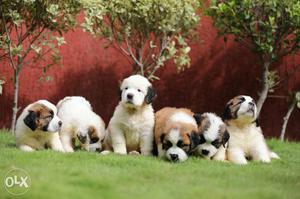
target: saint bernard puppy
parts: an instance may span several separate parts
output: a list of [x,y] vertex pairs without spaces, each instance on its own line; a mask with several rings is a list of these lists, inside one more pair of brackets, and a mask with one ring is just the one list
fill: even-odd
[[180,108],[174,108],[166,107],[156,112],[155,117],[155,143],[157,148],[158,156],[166,159],[173,162],[180,162],[184,161],[188,159],[188,155],[193,147],[194,146],[192,138],[193,134],[196,134],[197,130],[197,124],[193,116],[195,114],[188,109]]
[[62,125],[62,121],[57,115],[57,109],[53,104],[46,100],[39,100],[27,106],[20,115],[17,120],[16,127],[16,143],[17,147],[24,151],[31,151],[40,150],[48,148],[57,151],[64,152],[64,150],[60,140],[58,132]]
[[254,101],[250,96],[241,95],[235,97],[228,102],[225,108],[223,115],[223,119],[227,125],[227,130],[230,134],[230,138],[228,144],[227,155],[229,161],[238,164],[247,164],[247,159],[252,159],[256,161],[260,161],[268,163],[271,161],[271,158],[280,158],[277,154],[269,150],[266,143],[260,127],[258,123],[257,114],[257,109],[256,105]]
[[197,122],[198,126],[198,134],[195,134],[196,138],[192,139],[197,141],[196,142],[197,147],[193,150],[193,154],[202,156],[202,158],[222,161],[226,161],[226,153],[227,143],[230,137],[229,133],[227,132],[225,124],[220,117],[213,113],[204,113],[202,114],[195,114],[194,117]]
[[60,137],[63,146],[66,152],[73,152],[74,150],[76,138],[78,138],[80,145],[83,150],[92,151],[96,151],[100,152],[102,149],[102,143],[104,139],[105,135],[105,125],[101,117],[96,114],[93,110],[89,102],[83,97],[75,96],[70,97],[66,97],[62,100],[58,102],[57,106],[58,112],[58,116],[62,119],[63,123],[60,133]]
[[108,152],[112,150],[116,153],[121,154],[126,154],[128,153],[133,154],[152,155],[153,143],[154,114],[153,109],[151,104],[156,96],[156,94],[150,82],[144,77],[140,75],[133,75],[123,80],[120,89],[120,101],[114,112],[107,129],[106,148]]

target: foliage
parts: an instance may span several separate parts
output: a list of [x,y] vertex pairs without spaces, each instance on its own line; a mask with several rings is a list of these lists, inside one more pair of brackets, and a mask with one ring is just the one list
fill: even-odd
[[206,13],[212,17],[220,35],[234,35],[236,40],[260,55],[261,65],[263,70],[262,77],[262,88],[258,102],[258,115],[266,99],[269,92],[273,92],[276,86],[280,81],[275,68],[271,69],[273,63],[286,55],[298,52],[300,48],[300,0],[212,0],[211,5]]
[[13,110],[11,130],[14,132],[16,117],[19,108],[18,107],[19,77],[20,73],[24,66],[29,66],[40,65],[35,62],[47,59],[50,52],[52,62],[43,67],[44,73],[52,64],[57,64],[60,59],[58,48],[61,45],[65,43],[62,33],[67,31],[75,25],[76,19],[76,15],[80,12],[81,6],[80,2],[77,0],[0,0],[0,60],[7,64],[7,59],[14,72],[13,74],[14,90]]
[[[75,0],[56,0],[52,1],[48,0],[1,0],[0,41],[0,52],[1,58],[9,58],[18,63],[15,64],[11,63],[16,70],[19,65],[34,63],[35,61],[43,59],[43,56],[50,52],[53,54],[51,55],[53,63],[57,63],[59,56],[57,47],[65,43],[61,34],[65,32],[75,25],[76,21],[75,15],[80,11],[80,3]],[[27,62],[24,60],[30,52],[34,52],[34,57]],[[43,68],[46,69],[50,66],[48,65]]]
[[208,11],[208,14],[214,19],[214,23],[219,30],[219,34],[234,34],[237,41],[242,42],[270,60],[275,60],[285,55],[298,51],[300,48],[300,0],[227,0],[219,1],[213,0],[212,5]]
[[156,70],[163,66],[165,61],[172,59],[177,66],[178,71],[184,70],[184,67],[190,65],[190,59],[188,54],[190,50],[187,40],[191,37],[193,32],[197,26],[200,18],[197,14],[197,12],[201,5],[199,0],[112,0],[108,1],[98,0],[84,0],[85,17],[85,21],[82,25],[85,30],[96,36],[104,37],[119,49],[122,53],[131,58],[134,64],[134,72],[138,72],[150,79],[158,78],[154,74]]

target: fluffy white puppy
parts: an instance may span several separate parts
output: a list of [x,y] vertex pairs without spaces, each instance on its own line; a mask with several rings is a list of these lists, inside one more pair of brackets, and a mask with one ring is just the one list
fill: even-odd
[[277,154],[269,150],[266,143],[257,119],[257,109],[256,105],[254,101],[250,96],[241,95],[235,97],[228,102],[226,106],[223,114],[223,118],[227,126],[227,130],[230,135],[227,152],[228,160],[234,163],[239,164],[247,164],[247,159],[252,159],[256,161],[260,161],[268,163],[271,161],[271,158],[279,158]]
[[73,152],[74,150],[76,138],[78,138],[82,149],[89,151],[102,151],[102,143],[104,139],[105,135],[105,125],[101,117],[96,114],[92,109],[91,105],[85,98],[77,96],[73,96],[71,97],[66,97],[62,100],[58,102],[57,106],[58,112],[58,116],[62,119],[63,123],[60,133],[60,137],[64,148],[66,152]]
[[110,121],[107,130],[108,134],[106,141],[106,150],[112,150],[116,153],[121,154],[125,154],[129,153],[136,154],[140,153],[144,155],[151,155],[153,147],[154,112],[151,104],[156,96],[155,92],[150,82],[144,77],[140,75],[133,75],[123,80],[120,89],[121,99],[118,105],[115,109],[113,116]]
[[41,150],[47,148],[52,149],[56,151],[64,152],[59,136],[58,132],[62,124],[62,122],[57,115],[57,109],[53,104],[46,100],[40,100],[31,104],[26,107],[18,118],[16,125],[16,143],[17,147],[24,151],[28,151]]
[[210,159],[214,160],[225,161],[226,159],[226,153],[227,143],[230,137],[229,133],[227,132],[225,123],[223,122],[221,118],[214,113],[204,113],[202,114],[195,114],[194,117],[197,122],[198,126],[198,133],[193,135],[193,140],[196,140],[196,147],[193,152],[195,155],[199,155],[206,159]]

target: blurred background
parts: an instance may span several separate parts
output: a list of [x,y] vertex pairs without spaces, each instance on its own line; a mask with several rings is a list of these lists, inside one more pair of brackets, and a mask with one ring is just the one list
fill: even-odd
[[[198,29],[199,33],[199,39],[191,44],[191,67],[178,74],[172,62],[167,62],[165,67],[161,68],[157,74],[161,79],[153,82],[158,94],[157,100],[153,103],[155,111],[166,106],[191,108],[194,112],[214,112],[222,114],[226,101],[239,94],[250,95],[257,100],[260,87],[259,79],[261,74],[258,57],[246,48],[235,42],[230,37],[225,43],[223,37],[217,37],[217,31],[213,26],[210,18],[202,16],[201,23]],[[47,73],[50,78],[42,80],[41,69],[38,64],[34,67],[26,67],[21,71],[19,101],[20,113],[27,104],[40,99],[47,99],[55,104],[66,96],[78,95],[87,98],[91,103],[95,112],[101,116],[107,124],[118,102],[119,84],[123,78],[131,74],[132,64],[130,60],[124,56],[117,50],[112,47],[107,48],[104,40],[94,38],[88,33],[83,32],[80,27],[64,35],[67,44],[60,47],[62,59],[62,66],[52,66]],[[279,137],[284,115],[286,114],[288,107],[287,97],[292,90],[300,87],[300,56],[293,55],[283,59],[277,63],[282,80],[275,92],[270,94],[262,110],[260,122],[266,137]],[[11,67],[4,67],[0,66],[0,73],[6,82],[3,86],[3,93],[0,97],[0,128],[9,128],[11,120],[13,92],[13,86],[11,76],[12,72]],[[295,109],[288,123],[286,138],[290,140],[300,140],[300,109]],[[83,20],[81,15],[78,20]]]

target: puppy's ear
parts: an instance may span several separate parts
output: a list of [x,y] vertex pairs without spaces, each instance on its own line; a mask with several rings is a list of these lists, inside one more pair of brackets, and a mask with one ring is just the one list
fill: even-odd
[[193,116],[196,121],[197,125],[200,125],[201,123],[201,118],[202,120],[201,115],[202,114],[197,113],[193,115]]
[[30,111],[29,109],[28,114],[23,120],[26,125],[33,131],[35,131],[37,128],[37,124],[36,122],[39,115],[39,114],[31,110]]
[[165,136],[164,132],[162,135],[161,133],[160,139],[161,143],[163,143]]
[[219,130],[219,131],[221,138],[221,142],[224,147],[225,147],[225,145],[228,141],[230,137],[230,135],[227,130],[226,127],[225,123],[224,125],[221,126]]
[[83,144],[85,144],[87,139],[87,136],[85,135],[77,134],[77,137],[79,141]]
[[91,144],[95,143],[99,141],[99,137],[97,136],[96,129],[94,126],[90,126],[88,130],[88,134],[90,138],[90,144]]
[[155,89],[151,86],[149,87],[148,88],[147,93],[145,97],[145,102],[148,104],[152,103],[156,97],[157,95]]
[[225,145],[228,141],[230,139],[230,135],[227,130],[226,130],[223,135],[222,140],[222,144],[224,148],[225,146]]
[[252,123],[256,123],[256,127],[259,127],[260,125],[259,118],[258,118]]
[[228,103],[225,108],[223,113],[222,118],[224,121],[227,120],[228,120],[232,119],[232,115],[230,107],[232,104],[233,103]]
[[190,136],[190,143],[191,147],[189,148],[193,149],[197,147],[200,143],[200,135],[197,133],[193,131]]

